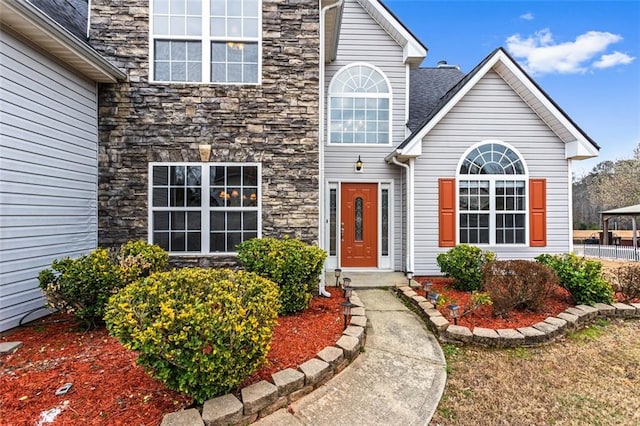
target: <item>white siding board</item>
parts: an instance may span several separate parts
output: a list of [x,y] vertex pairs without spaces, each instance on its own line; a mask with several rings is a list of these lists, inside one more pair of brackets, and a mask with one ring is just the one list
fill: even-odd
[[[97,246],[97,85],[74,73],[40,51],[4,30],[0,31],[0,191],[0,331],[14,327],[27,312],[45,304],[37,279],[38,273],[57,258],[73,257],[86,253]],[[43,310],[30,317],[32,319],[47,312]]]
[[[436,255],[449,249],[438,247],[438,178],[455,178],[458,162],[469,147],[486,139],[498,139],[511,145],[519,151],[528,166],[529,178],[547,178],[547,246],[538,248],[503,246],[486,247],[496,253],[499,258],[530,259],[541,253],[563,253],[569,250],[570,233],[569,212],[568,162],[564,158],[564,144],[497,74],[490,72],[477,84],[423,140],[423,153],[416,163],[416,274],[440,274],[436,259]],[[505,118],[505,108],[510,110]]]
[[[403,62],[403,48],[354,0],[345,0],[340,37],[336,60],[325,67],[325,118],[329,120],[328,107],[329,84],[335,73],[345,66],[357,62],[367,63],[376,67],[382,71],[390,83],[392,92],[391,111],[392,120],[391,135],[393,146],[397,145],[404,140],[405,134],[406,68]],[[400,184],[404,176],[404,169],[386,163],[383,158],[393,150],[391,145],[379,146],[370,146],[328,145],[328,120],[323,124],[325,129],[325,152],[324,156],[325,176],[328,181],[381,181],[393,179],[395,184],[393,190],[394,222],[390,231],[394,237],[394,258],[391,265],[397,270],[404,269],[402,246],[403,213],[401,209],[402,191]],[[363,173],[356,173],[353,166],[360,155],[365,165]]]

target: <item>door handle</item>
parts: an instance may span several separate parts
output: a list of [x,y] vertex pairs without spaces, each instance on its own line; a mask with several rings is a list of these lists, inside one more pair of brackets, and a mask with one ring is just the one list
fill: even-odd
[[341,223],[341,228],[340,232],[341,236],[341,240],[343,243],[344,239],[344,223]]

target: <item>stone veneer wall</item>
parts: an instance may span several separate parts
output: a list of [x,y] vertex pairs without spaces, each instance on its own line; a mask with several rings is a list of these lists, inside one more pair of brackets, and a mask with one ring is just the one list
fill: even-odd
[[[319,13],[317,0],[263,0],[262,45],[262,85],[164,84],[149,83],[149,31],[148,0],[94,0],[91,4],[91,43],[102,54],[128,74],[128,82],[102,85],[99,92],[99,245],[116,246],[130,239],[147,239],[148,162],[199,162],[198,143],[213,143],[211,162],[262,162],[262,236],[294,236],[310,243],[317,242],[318,210],[318,147]],[[200,258],[182,259],[177,263],[206,265],[233,262],[233,259]]]

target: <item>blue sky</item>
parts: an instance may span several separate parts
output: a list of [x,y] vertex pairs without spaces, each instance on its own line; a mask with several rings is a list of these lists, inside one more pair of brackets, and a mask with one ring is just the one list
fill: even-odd
[[629,158],[640,141],[640,0],[578,1],[484,1],[382,0],[393,12],[430,50],[422,66],[435,66],[440,59],[459,66],[467,73],[494,49],[502,45],[520,63],[536,81],[585,132],[601,146],[599,158],[574,163],[574,171],[579,174],[590,171],[599,161]]

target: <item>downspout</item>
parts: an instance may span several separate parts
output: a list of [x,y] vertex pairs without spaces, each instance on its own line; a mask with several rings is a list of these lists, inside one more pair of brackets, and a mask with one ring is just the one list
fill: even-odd
[[91,12],[92,2],[91,0],[88,0],[87,24],[86,37],[88,41],[90,38],[91,17]]
[[398,161],[395,155],[391,157],[391,162],[396,165],[405,168],[406,172],[406,189],[407,193],[406,200],[407,205],[406,218],[406,237],[407,251],[405,263],[405,272],[410,271],[414,271],[414,262],[413,258],[414,246],[414,191],[413,166],[415,159],[411,158],[409,160],[409,164],[403,163]]
[[[339,0],[338,2],[321,8],[320,17],[319,39],[320,45],[319,72],[319,136],[318,140],[319,144],[319,189],[318,202],[319,208],[318,243],[320,248],[325,249],[325,190],[324,144],[324,115],[325,103],[324,98],[325,92],[324,88],[325,84],[325,52],[324,41],[325,17],[328,10],[342,6],[343,0]],[[323,267],[323,272],[321,273],[318,291],[320,296],[331,297],[330,293],[325,290],[325,283],[326,274]],[[320,7],[323,0],[319,0]]]

